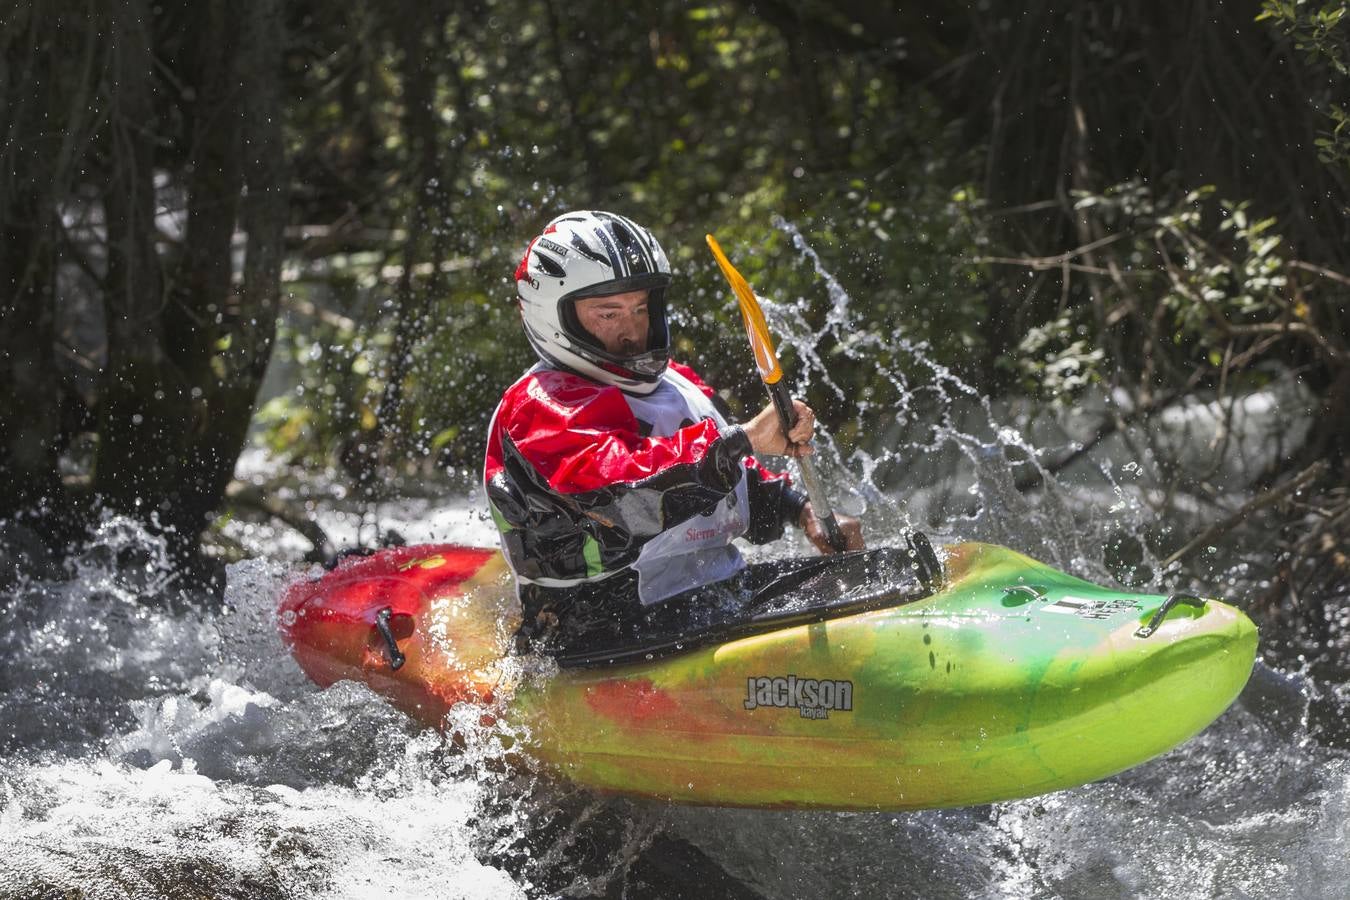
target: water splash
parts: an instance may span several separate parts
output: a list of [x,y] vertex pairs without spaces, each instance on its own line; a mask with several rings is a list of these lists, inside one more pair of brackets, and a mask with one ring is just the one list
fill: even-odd
[[[1041,462],[1049,452],[1036,446],[1028,433],[1029,417],[1010,406],[1000,407],[934,357],[929,346],[900,334],[874,334],[861,326],[850,295],[795,226],[781,218],[774,221],[823,283],[830,305],[819,328],[808,325],[808,299],[789,304],[765,301],[766,315],[799,360],[798,380],[804,389],[819,382],[843,402],[849,395],[833,378],[821,355],[822,346],[875,373],[878,380],[892,388],[885,405],[864,401],[853,405],[857,434],[880,434],[877,440],[860,443],[846,460],[827,436],[824,457],[835,485],[864,500],[869,506],[869,521],[884,535],[919,526],[949,536],[1004,544],[1086,577],[1111,581],[1114,574],[1104,560],[1103,548],[1112,534],[1140,534],[1150,523],[1142,505],[1125,501],[1104,507],[1093,498],[1062,484]],[[1108,467],[1101,475],[1121,494]]]

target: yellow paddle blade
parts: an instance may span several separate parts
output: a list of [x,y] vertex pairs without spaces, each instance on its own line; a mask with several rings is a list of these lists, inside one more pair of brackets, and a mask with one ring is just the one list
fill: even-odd
[[714,236],[707,233],[706,241],[721,270],[737,297],[744,324],[753,350],[760,375],[765,384],[776,384],[782,377],[782,370],[777,358],[773,342],[765,318],[751,287],[745,279],[728,260]]

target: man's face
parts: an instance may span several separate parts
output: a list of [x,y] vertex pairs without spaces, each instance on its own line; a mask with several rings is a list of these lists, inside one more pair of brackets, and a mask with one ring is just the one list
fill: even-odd
[[648,291],[641,290],[607,296],[585,298],[575,301],[576,314],[582,327],[601,342],[606,351],[617,356],[630,356],[646,351],[649,327]]

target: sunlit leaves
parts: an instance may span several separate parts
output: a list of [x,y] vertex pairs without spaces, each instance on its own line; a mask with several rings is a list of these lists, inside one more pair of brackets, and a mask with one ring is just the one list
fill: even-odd
[[1105,352],[1093,338],[1076,337],[1073,318],[1066,313],[1051,322],[1029,328],[1018,346],[1017,368],[1024,381],[1023,387],[1030,393],[1066,403],[1080,395],[1083,388],[1099,379],[1098,371],[1106,357]]
[[1257,17],[1258,21],[1269,21],[1281,33],[1293,40],[1295,48],[1302,52],[1313,66],[1321,64],[1334,73],[1326,88],[1320,90],[1308,100],[1326,115],[1330,128],[1314,140],[1320,161],[1350,167],[1350,114],[1344,105],[1350,92],[1350,4],[1344,1],[1317,4],[1301,0],[1263,0],[1262,11]]

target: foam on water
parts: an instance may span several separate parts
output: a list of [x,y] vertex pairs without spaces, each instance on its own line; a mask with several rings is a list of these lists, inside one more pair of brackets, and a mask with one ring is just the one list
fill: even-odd
[[8,767],[0,788],[3,792],[4,851],[0,858],[0,885],[16,894],[78,890],[91,897],[137,897],[216,893],[220,895],[378,897],[520,897],[523,891],[504,872],[476,862],[466,838],[476,787],[472,782],[444,784],[422,777],[402,777],[398,790],[376,791],[332,786],[297,790],[280,784],[258,787],[212,779],[200,774],[190,758],[175,768],[167,759],[146,769],[102,759]]
[[4,696],[0,703],[0,896],[72,892],[89,897],[134,897],[200,894],[294,897],[521,896],[522,885],[473,857],[471,820],[482,797],[478,779],[448,777],[444,737],[418,729],[363,687],[345,683],[321,693],[297,670],[277,635],[273,619],[279,587],[292,573],[274,564],[251,560],[231,568],[228,610],[171,612],[156,607],[166,583],[144,576],[163,546],[128,522],[111,520],[74,564],[69,581],[22,584],[0,607],[5,642]]

